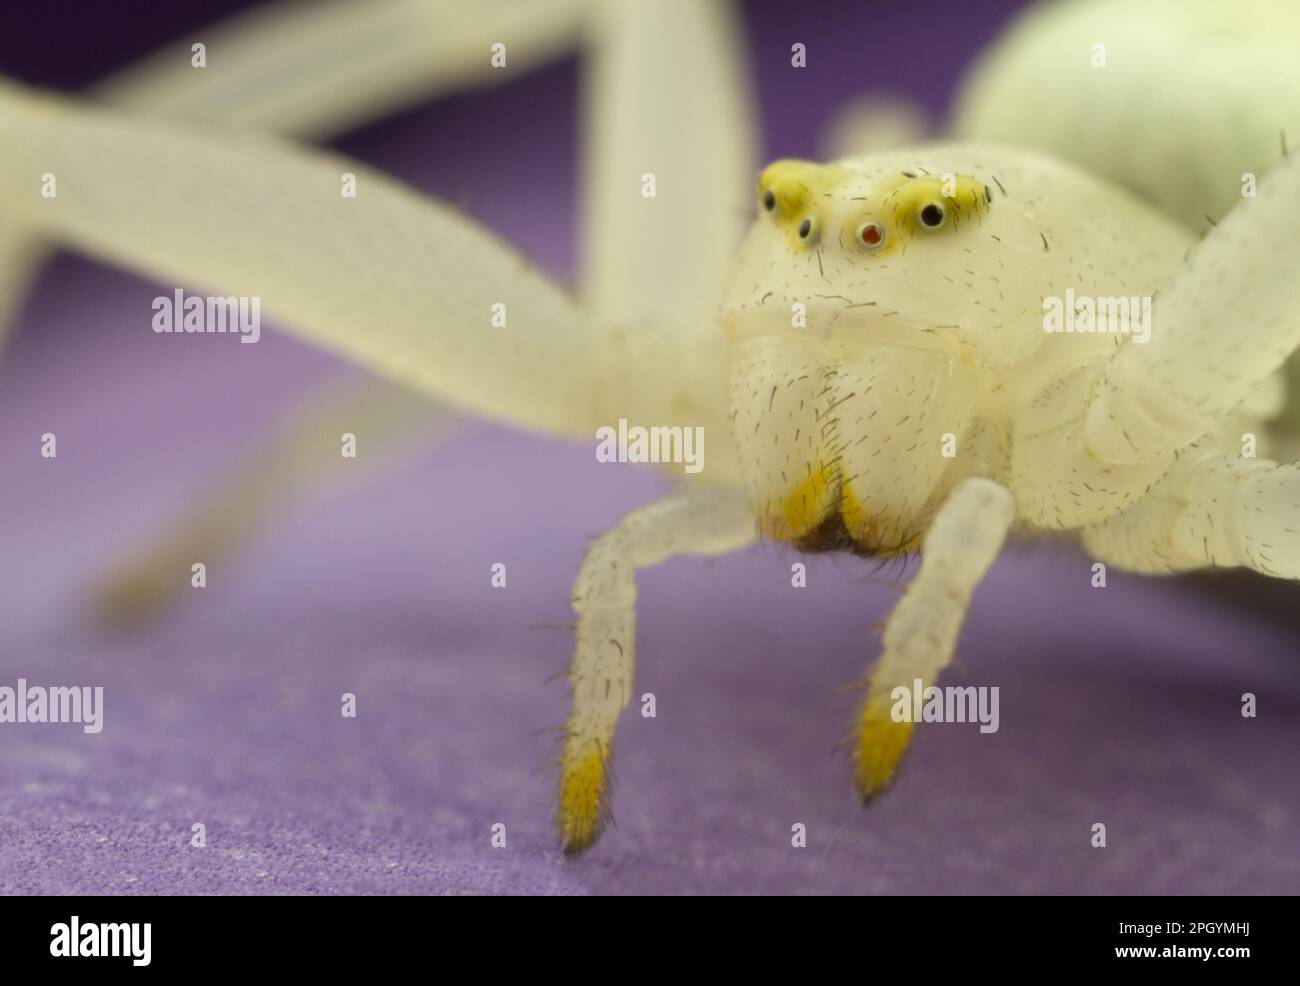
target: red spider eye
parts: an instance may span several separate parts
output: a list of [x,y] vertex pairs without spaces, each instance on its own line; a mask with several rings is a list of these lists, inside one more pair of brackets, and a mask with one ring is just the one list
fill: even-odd
[[862,243],[869,247],[876,247],[884,240],[884,232],[882,227],[877,223],[869,222],[863,224],[859,231],[859,237]]

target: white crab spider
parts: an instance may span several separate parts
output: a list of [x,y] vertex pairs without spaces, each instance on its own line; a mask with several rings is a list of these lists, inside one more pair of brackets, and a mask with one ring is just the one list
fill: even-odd
[[[1300,341],[1294,306],[1295,229],[1300,220],[1300,163],[1288,159],[1203,242],[1125,194],[1052,159],[989,145],[942,145],[820,165],[780,161],[759,179],[760,214],[743,245],[729,291],[721,283],[735,252],[733,205],[745,179],[744,110],[717,6],[633,3],[598,30],[584,307],[460,216],[353,163],[257,137],[222,135],[60,103],[11,87],[0,91],[0,215],[140,271],[260,297],[300,334],[453,405],[526,427],[586,440],[613,420],[690,421],[710,431],[710,481],[633,513],[592,545],[572,593],[579,626],[571,674],[574,701],[561,768],[560,825],[566,849],[583,849],[600,831],[616,719],[632,692],[636,570],[682,553],[722,554],[764,536],[809,548],[878,555],[924,547],[922,566],[890,620],[855,731],[856,781],[865,796],[888,784],[911,733],[887,714],[891,685],[933,679],[949,661],[970,595],[1011,529],[1076,531],[1099,558],[1144,572],[1229,564],[1300,578],[1300,477],[1295,468],[1237,456],[1244,404]],[[1139,347],[1106,335],[1045,335],[1041,299],[1069,288],[1097,295],[1157,295],[1152,342]],[[336,184],[343,169],[359,174],[365,195],[340,202]],[[58,200],[40,201],[35,177],[48,170],[61,176]],[[661,196],[647,208],[636,183],[643,171],[655,171]],[[489,328],[487,314],[500,301],[512,312],[507,328]],[[633,238],[608,219],[640,208]],[[795,329],[789,318],[794,302],[807,306],[807,328]],[[955,436],[958,456],[939,455],[943,436]],[[676,54],[671,69],[653,69],[665,49]]]

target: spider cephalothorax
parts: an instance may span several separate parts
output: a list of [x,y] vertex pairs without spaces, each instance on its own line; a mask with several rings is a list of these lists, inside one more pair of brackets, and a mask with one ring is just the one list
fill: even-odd
[[[1036,417],[1019,404],[1050,394],[1064,368],[1095,374],[1121,340],[1101,334],[1051,335],[1043,329],[1043,298],[1064,292],[1151,294],[1172,273],[1189,243],[1187,235],[1052,161],[1001,149],[955,146],[896,152],[824,165],[784,160],[765,168],[758,181],[759,215],[740,251],[738,271],[723,309],[733,429],[746,482],[763,535],[811,550],[845,550],[888,557],[916,548],[931,517],[956,481],[981,474],[1014,485],[1014,434],[1037,435]],[[1122,235],[1124,263],[1099,267],[1091,258],[1114,252],[1117,233]],[[1079,386],[1069,413],[1082,415],[1088,387]],[[1139,476],[1126,489],[1133,496],[1150,480]],[[1059,410],[1046,400],[1043,421]]]

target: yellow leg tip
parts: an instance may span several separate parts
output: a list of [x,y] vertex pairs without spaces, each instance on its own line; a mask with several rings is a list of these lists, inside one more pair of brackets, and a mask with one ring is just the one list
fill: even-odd
[[895,722],[891,716],[888,703],[876,703],[869,701],[859,716],[857,740],[854,753],[855,783],[863,799],[870,799],[886,788],[893,779],[901,759],[908,748],[914,726],[912,722]]
[[606,761],[601,749],[588,747],[585,752],[572,753],[566,749],[562,764],[561,786],[559,800],[559,824],[562,846],[566,854],[573,855],[580,853],[594,843],[599,835],[605,819]]
[[[176,594],[174,583],[178,580],[169,573],[167,578],[159,577],[159,571],[166,571],[162,566],[146,561],[103,580],[94,589],[93,604],[97,618],[105,628],[115,631],[131,631],[149,622],[160,613]],[[178,577],[188,584],[188,572]]]

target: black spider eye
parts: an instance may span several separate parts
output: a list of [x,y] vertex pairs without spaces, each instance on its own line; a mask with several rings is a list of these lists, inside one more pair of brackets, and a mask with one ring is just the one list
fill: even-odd
[[805,218],[801,223],[798,229],[798,233],[801,239],[808,239],[812,230],[812,222],[810,218]]
[[933,204],[927,204],[920,212],[920,219],[923,225],[929,228],[936,228],[943,224],[944,218],[944,211],[939,205]]
[[773,191],[767,190],[763,195],[762,200],[764,209],[770,212],[775,209],[776,200]]

